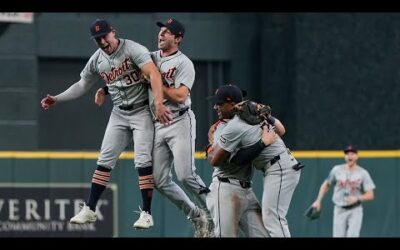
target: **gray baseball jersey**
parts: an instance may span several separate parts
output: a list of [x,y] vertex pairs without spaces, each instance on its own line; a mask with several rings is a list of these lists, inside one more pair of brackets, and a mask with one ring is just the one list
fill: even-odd
[[[263,221],[268,233],[272,237],[290,237],[290,233],[286,217],[293,194],[300,177],[300,170],[296,171],[292,167],[298,163],[286,147],[282,139],[278,138],[275,142],[265,148],[253,162],[253,165],[258,169],[264,171],[264,182],[262,202],[262,211]],[[229,152],[233,152],[237,148],[243,148],[257,143],[260,139],[263,131],[259,125],[249,125],[236,115],[227,125],[223,131],[218,142],[221,148]],[[275,158],[274,162],[271,161]]]
[[[248,237],[268,237],[267,232],[263,224],[260,205],[251,187],[247,188],[242,187],[239,181],[245,181],[250,182],[253,175],[253,169],[251,165],[239,166],[228,163],[218,167],[214,167],[213,180],[210,186],[210,192],[207,198],[207,205],[211,213],[215,227],[215,235],[218,237],[239,237],[239,229]],[[217,126],[214,135],[214,142],[217,143],[223,130],[227,123],[222,120]]]
[[[196,217],[200,214],[199,207],[207,211],[205,193],[203,192],[206,186],[200,177],[195,172],[196,168],[194,162],[196,130],[196,121],[195,116],[190,107],[191,105],[190,94],[184,103],[175,103],[165,99],[164,103],[173,113],[173,119],[170,125],[166,126],[158,122],[155,122],[155,135],[153,152],[154,166],[153,174],[156,188],[169,199],[190,218]],[[195,72],[193,64],[189,58],[179,51],[174,54],[167,57],[160,57],[160,51],[156,51],[151,53],[154,61],[161,73],[164,85],[171,88],[178,88],[183,85],[191,89],[193,85],[195,76]],[[172,166],[174,166],[177,179],[182,182],[185,187],[198,204],[198,207],[172,179]],[[149,92],[151,102],[153,105],[153,97],[152,92]]]
[[[155,51],[151,53],[151,57],[159,69],[161,73],[163,82],[165,86],[172,88],[178,88],[182,85],[186,86],[191,91],[195,78],[195,73],[194,66],[192,62],[188,57],[178,50],[176,53],[167,57],[161,57],[161,51]],[[191,107],[190,91],[188,95],[184,103],[179,103],[173,102],[167,99],[164,99],[164,105],[169,108],[172,112],[176,113],[183,109]],[[154,113],[155,109],[154,104],[154,97],[152,92],[150,90],[149,95],[152,113]]]
[[333,235],[335,237],[358,237],[360,233],[362,223],[363,209],[360,202],[352,206],[348,206],[346,199],[349,195],[355,196],[359,196],[368,191],[375,189],[375,184],[367,171],[362,167],[357,165],[353,170],[349,170],[346,166],[346,164],[341,164],[333,167],[326,179],[329,185],[334,185],[334,190],[332,200],[335,205],[334,212]]
[[[111,56],[99,49],[92,55],[81,73],[81,78],[91,82],[101,78],[106,82],[114,106],[109,120],[103,140],[97,165],[113,169],[119,156],[129,143],[134,139],[135,163],[135,167],[146,167],[152,165],[151,151],[153,146],[154,128],[150,111],[147,104],[149,84],[143,78],[140,68],[144,65],[152,61],[150,54],[147,48],[133,41],[125,39],[119,39],[119,44],[117,49]],[[132,110],[123,110],[119,107],[125,107],[133,105]]]
[[[232,178],[244,181],[251,181],[253,174],[253,169],[249,163],[249,166],[239,166],[232,164],[226,163],[223,165],[218,167],[214,167],[213,175],[212,173],[213,178],[218,176],[223,177]],[[227,122],[221,121],[217,126],[215,131],[214,134],[214,142],[217,143],[220,138],[221,135],[223,130],[226,126]],[[237,151],[236,149],[235,152]]]

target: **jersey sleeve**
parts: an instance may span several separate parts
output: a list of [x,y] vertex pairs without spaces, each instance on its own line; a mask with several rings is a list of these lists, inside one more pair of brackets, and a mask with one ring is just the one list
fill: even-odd
[[326,179],[326,180],[330,186],[335,185],[336,181],[336,175],[337,167],[334,167],[330,172],[327,178]]
[[98,59],[98,58],[100,55],[98,50],[96,53],[92,55],[92,56],[87,63],[82,71],[81,70],[80,77],[83,79],[88,82],[94,82],[101,79],[96,66]]
[[187,60],[183,60],[178,67],[176,76],[175,77],[175,84],[176,88],[178,88],[182,85],[184,85],[189,88],[190,91],[192,87],[195,79],[195,70],[192,62],[187,58],[185,59]]
[[241,131],[240,126],[237,126],[237,123],[232,122],[235,120],[231,120],[223,130],[219,139],[218,144],[221,148],[228,152],[232,153],[237,147],[241,141],[243,132]]
[[146,64],[150,62],[153,62],[151,55],[148,49],[144,46],[138,43],[132,41],[128,41],[127,44],[129,52],[134,63],[140,68],[141,68]]
[[363,182],[362,181],[363,185],[364,192],[369,191],[376,188],[376,187],[370,175],[367,171],[364,171]]

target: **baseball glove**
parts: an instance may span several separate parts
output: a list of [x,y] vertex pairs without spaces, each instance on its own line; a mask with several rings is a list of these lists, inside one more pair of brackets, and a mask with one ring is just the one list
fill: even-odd
[[234,109],[234,113],[238,115],[238,116],[249,124],[252,125],[260,124],[261,123],[269,117],[271,116],[271,110],[270,106],[258,103],[252,101],[246,100],[235,105]]
[[319,218],[321,214],[321,210],[316,210],[318,209],[312,206],[311,206],[306,210],[304,215],[311,220],[317,219]]

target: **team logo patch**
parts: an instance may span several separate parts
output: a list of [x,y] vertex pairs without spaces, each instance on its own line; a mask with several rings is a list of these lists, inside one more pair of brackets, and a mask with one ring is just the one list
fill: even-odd
[[95,26],[95,31],[98,32],[100,31],[100,26],[98,25]]
[[226,137],[225,139],[222,135],[220,138],[221,143],[225,144],[227,140],[226,141]]

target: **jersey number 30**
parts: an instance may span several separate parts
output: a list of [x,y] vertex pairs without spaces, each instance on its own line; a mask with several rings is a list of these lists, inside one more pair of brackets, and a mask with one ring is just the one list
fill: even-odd
[[139,73],[135,70],[131,72],[123,77],[126,84],[127,85],[135,84],[140,82],[141,79],[140,78]]

